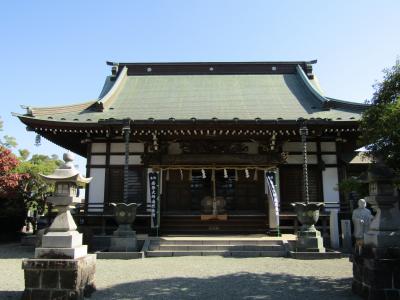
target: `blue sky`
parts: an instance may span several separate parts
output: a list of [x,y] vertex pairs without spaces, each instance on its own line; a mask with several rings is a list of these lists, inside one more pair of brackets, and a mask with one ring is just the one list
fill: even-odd
[[[104,79],[110,72],[104,61],[163,62],[174,61],[241,61],[304,60],[319,59],[314,69],[327,96],[346,100],[363,101],[372,95],[372,84],[382,76],[382,69],[393,65],[400,54],[399,16],[400,4],[399,0],[371,1],[250,1],[195,0],[177,1],[99,1],[2,1],[0,5],[0,54],[1,60],[0,85],[0,115],[4,121],[4,134],[16,136],[20,148],[28,148],[32,153],[61,154],[63,150],[43,140],[40,147],[34,147],[35,134],[26,132],[23,124],[11,116],[11,112],[23,112],[19,105],[43,106],[75,103],[96,98],[100,92]],[[79,158],[78,163],[83,170],[85,162]]]

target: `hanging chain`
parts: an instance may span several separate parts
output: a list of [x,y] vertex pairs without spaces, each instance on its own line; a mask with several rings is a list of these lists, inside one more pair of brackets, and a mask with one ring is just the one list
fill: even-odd
[[125,127],[124,126],[123,131],[125,142],[125,154],[124,173],[124,188],[123,199],[125,203],[128,203],[128,191],[129,177],[128,179],[129,173],[129,141],[130,131],[130,127]]
[[308,170],[307,165],[308,167],[307,148],[307,143],[306,139],[308,134],[308,128],[304,126],[300,128],[300,132],[303,145],[303,171],[304,191],[304,200],[308,205],[309,201],[309,189],[308,174]]

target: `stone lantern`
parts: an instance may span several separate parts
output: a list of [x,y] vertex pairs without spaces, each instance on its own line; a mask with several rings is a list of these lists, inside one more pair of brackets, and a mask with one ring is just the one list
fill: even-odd
[[86,178],[80,175],[79,171],[74,168],[73,161],[74,157],[72,153],[65,153],[63,157],[65,163],[51,175],[40,175],[47,182],[55,183],[55,191],[54,195],[47,198],[47,201],[51,203],[58,212],[56,217],[49,228],[48,233],[43,236],[41,248],[36,248],[35,257],[40,258],[44,257],[57,258],[70,258],[74,259],[87,255],[87,246],[82,244],[82,234],[76,231],[77,227],[70,212],[70,206],[81,203],[81,198],[77,197],[77,191],[79,187],[83,187],[90,182],[92,178]]
[[40,175],[48,182],[55,183],[55,191],[54,195],[47,198],[48,202],[52,203],[57,211],[57,215],[49,228],[47,233],[42,237],[42,246],[35,249],[35,258],[31,259],[24,259],[21,266],[24,270],[25,284],[25,288],[22,299],[40,300],[45,299],[83,299],[91,294],[95,290],[94,279],[96,260],[96,254],[87,254],[87,246],[82,244],[82,234],[77,231],[77,227],[69,210],[72,205],[82,202],[77,195],[78,188],[84,186],[91,181],[92,178],[86,178],[80,175],[79,171],[74,168],[73,161],[74,157],[72,153],[66,153],[63,157],[65,163],[57,169],[50,175]]
[[352,288],[353,292],[366,299],[380,299],[384,300],[395,299],[400,299],[400,278],[399,274],[400,266],[400,223],[399,196],[394,183],[396,177],[393,171],[378,161],[376,164],[371,165],[368,175],[369,189],[369,196],[364,198],[377,212],[369,226],[368,230],[364,235],[364,244],[355,251],[352,256],[353,268],[353,277]]
[[377,248],[400,247],[400,213],[398,205],[399,201],[396,188],[394,186],[395,175],[393,171],[382,164],[378,163],[373,165],[368,173],[369,189],[369,196],[364,199],[377,211],[376,215],[371,223],[368,231],[364,235],[364,245]]

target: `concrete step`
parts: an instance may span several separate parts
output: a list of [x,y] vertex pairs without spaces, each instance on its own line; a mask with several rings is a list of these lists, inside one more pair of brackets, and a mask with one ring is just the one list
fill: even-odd
[[184,239],[166,239],[152,240],[151,243],[153,245],[257,245],[268,246],[283,245],[282,240],[259,240],[227,239],[188,239],[182,238]]
[[287,253],[283,250],[277,251],[225,251],[221,250],[197,251],[170,251],[159,250],[155,251],[146,251],[146,257],[170,257],[175,256],[173,257],[184,256],[213,256],[234,257],[285,257]]
[[194,245],[180,244],[176,245],[172,244],[159,244],[151,245],[150,246],[150,250],[177,251],[207,251],[212,250],[235,251],[274,251],[282,249],[282,245],[254,245],[248,244],[244,245],[228,244],[215,244],[217,245],[211,244]]

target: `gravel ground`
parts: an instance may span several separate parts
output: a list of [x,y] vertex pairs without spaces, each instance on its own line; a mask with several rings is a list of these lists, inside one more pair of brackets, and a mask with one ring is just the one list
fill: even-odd
[[[361,299],[351,294],[351,264],[347,258],[327,260],[297,260],[285,258],[227,258],[210,256],[204,257],[148,258],[142,260],[97,260],[96,283],[98,290],[93,295],[91,299],[238,299],[324,299]],[[22,247],[17,244],[0,245],[0,299],[19,299],[24,288],[23,275],[21,268],[21,257],[32,257],[33,252],[31,248]]]

